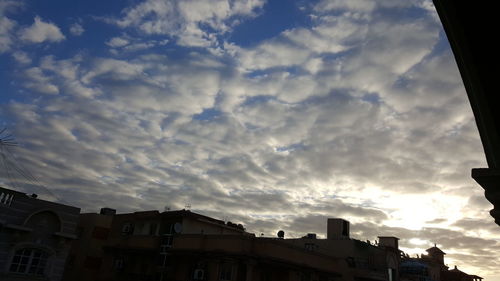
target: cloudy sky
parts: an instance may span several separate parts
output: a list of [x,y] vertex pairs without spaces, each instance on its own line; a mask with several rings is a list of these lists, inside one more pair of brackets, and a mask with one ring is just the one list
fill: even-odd
[[[188,0],[28,1],[0,0],[0,127],[7,127],[20,145],[9,154],[30,171],[45,188],[18,184],[17,189],[39,193],[42,197],[81,207],[85,213],[107,206],[122,212],[156,209],[189,207],[197,212],[244,224],[249,231],[273,236],[282,228],[288,237],[297,237],[312,231],[324,236],[327,217],[342,217],[350,221],[353,238],[374,240],[378,234],[400,236],[403,249],[411,254],[421,253],[435,243],[447,253],[447,263],[491,280],[499,280],[500,229],[487,212],[493,207],[485,200],[482,189],[470,177],[470,168],[487,167],[473,116],[445,34],[430,0],[322,0],[310,1],[232,0]],[[3,177],[2,186],[11,184]]]

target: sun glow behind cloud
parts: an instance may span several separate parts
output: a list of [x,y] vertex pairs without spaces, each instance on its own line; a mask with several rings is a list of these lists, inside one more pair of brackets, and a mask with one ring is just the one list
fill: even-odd
[[[10,67],[0,77],[7,93],[1,97],[0,114],[22,144],[18,153],[31,171],[63,200],[92,212],[105,205],[124,211],[171,208],[184,208],[186,204],[203,213],[244,223],[249,230],[274,235],[280,228],[292,236],[300,236],[307,232],[322,234],[326,217],[344,217],[352,222],[353,237],[365,240],[381,235],[398,235],[404,248],[419,254],[433,242],[441,244],[457,262],[466,254],[484,274],[499,274],[495,265],[500,233],[487,222],[489,205],[480,189],[469,176],[470,168],[486,166],[472,114],[451,52],[430,1],[318,1],[308,4],[298,1],[287,7],[261,1],[212,1],[210,6],[193,1],[168,1],[146,0],[119,7],[102,4],[102,12],[95,10],[95,2],[82,7],[93,16],[67,13],[67,18],[41,8],[28,0],[23,11],[13,1],[0,1],[0,22],[5,23],[0,30],[0,62]],[[44,40],[20,40],[19,35],[35,28],[46,28]]]

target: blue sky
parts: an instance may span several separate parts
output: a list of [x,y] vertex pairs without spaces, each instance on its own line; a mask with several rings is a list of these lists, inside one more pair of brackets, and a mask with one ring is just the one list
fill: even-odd
[[[353,237],[372,240],[379,235],[398,235],[404,250],[416,255],[436,243],[446,251],[449,264],[490,279],[500,280],[498,268],[499,232],[488,212],[491,207],[479,186],[470,178],[470,169],[486,165],[478,133],[454,59],[435,10],[430,0],[349,0],[287,1],[241,0],[181,1],[167,0],[119,1],[0,1],[0,119],[20,144],[12,153],[47,189],[17,183],[14,187],[77,206],[88,212],[107,206],[122,212],[147,209],[182,208],[188,203],[195,211],[243,223],[252,232],[273,235],[282,228],[291,237],[314,231],[324,236],[323,224],[327,217],[342,217],[352,222]],[[3,177],[2,185],[14,185]]]

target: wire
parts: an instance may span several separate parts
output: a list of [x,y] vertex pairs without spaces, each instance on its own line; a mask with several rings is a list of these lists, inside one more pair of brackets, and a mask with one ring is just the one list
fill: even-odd
[[[53,193],[36,178],[28,169],[24,168],[22,164],[18,161],[16,155],[11,152],[10,148],[18,146],[11,134],[9,134],[2,136],[6,130],[4,127],[0,132],[0,158],[4,168],[5,175],[3,177],[7,176],[7,180],[14,189],[23,189],[18,185],[24,182],[24,183],[32,186],[36,186],[41,188],[53,197],[59,201],[63,201],[57,196]],[[16,178],[14,174],[20,175],[26,181],[21,181]]]

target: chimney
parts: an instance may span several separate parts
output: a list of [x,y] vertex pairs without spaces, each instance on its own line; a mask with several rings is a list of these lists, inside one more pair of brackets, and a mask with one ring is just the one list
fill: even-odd
[[104,207],[106,208],[101,208],[100,210],[100,214],[103,215],[109,215],[111,216],[116,214],[116,210],[115,209]]
[[384,247],[389,248],[398,249],[398,242],[399,238],[390,236],[379,236],[379,247]]
[[339,218],[329,218],[327,221],[327,239],[349,239],[349,221],[344,220]]

